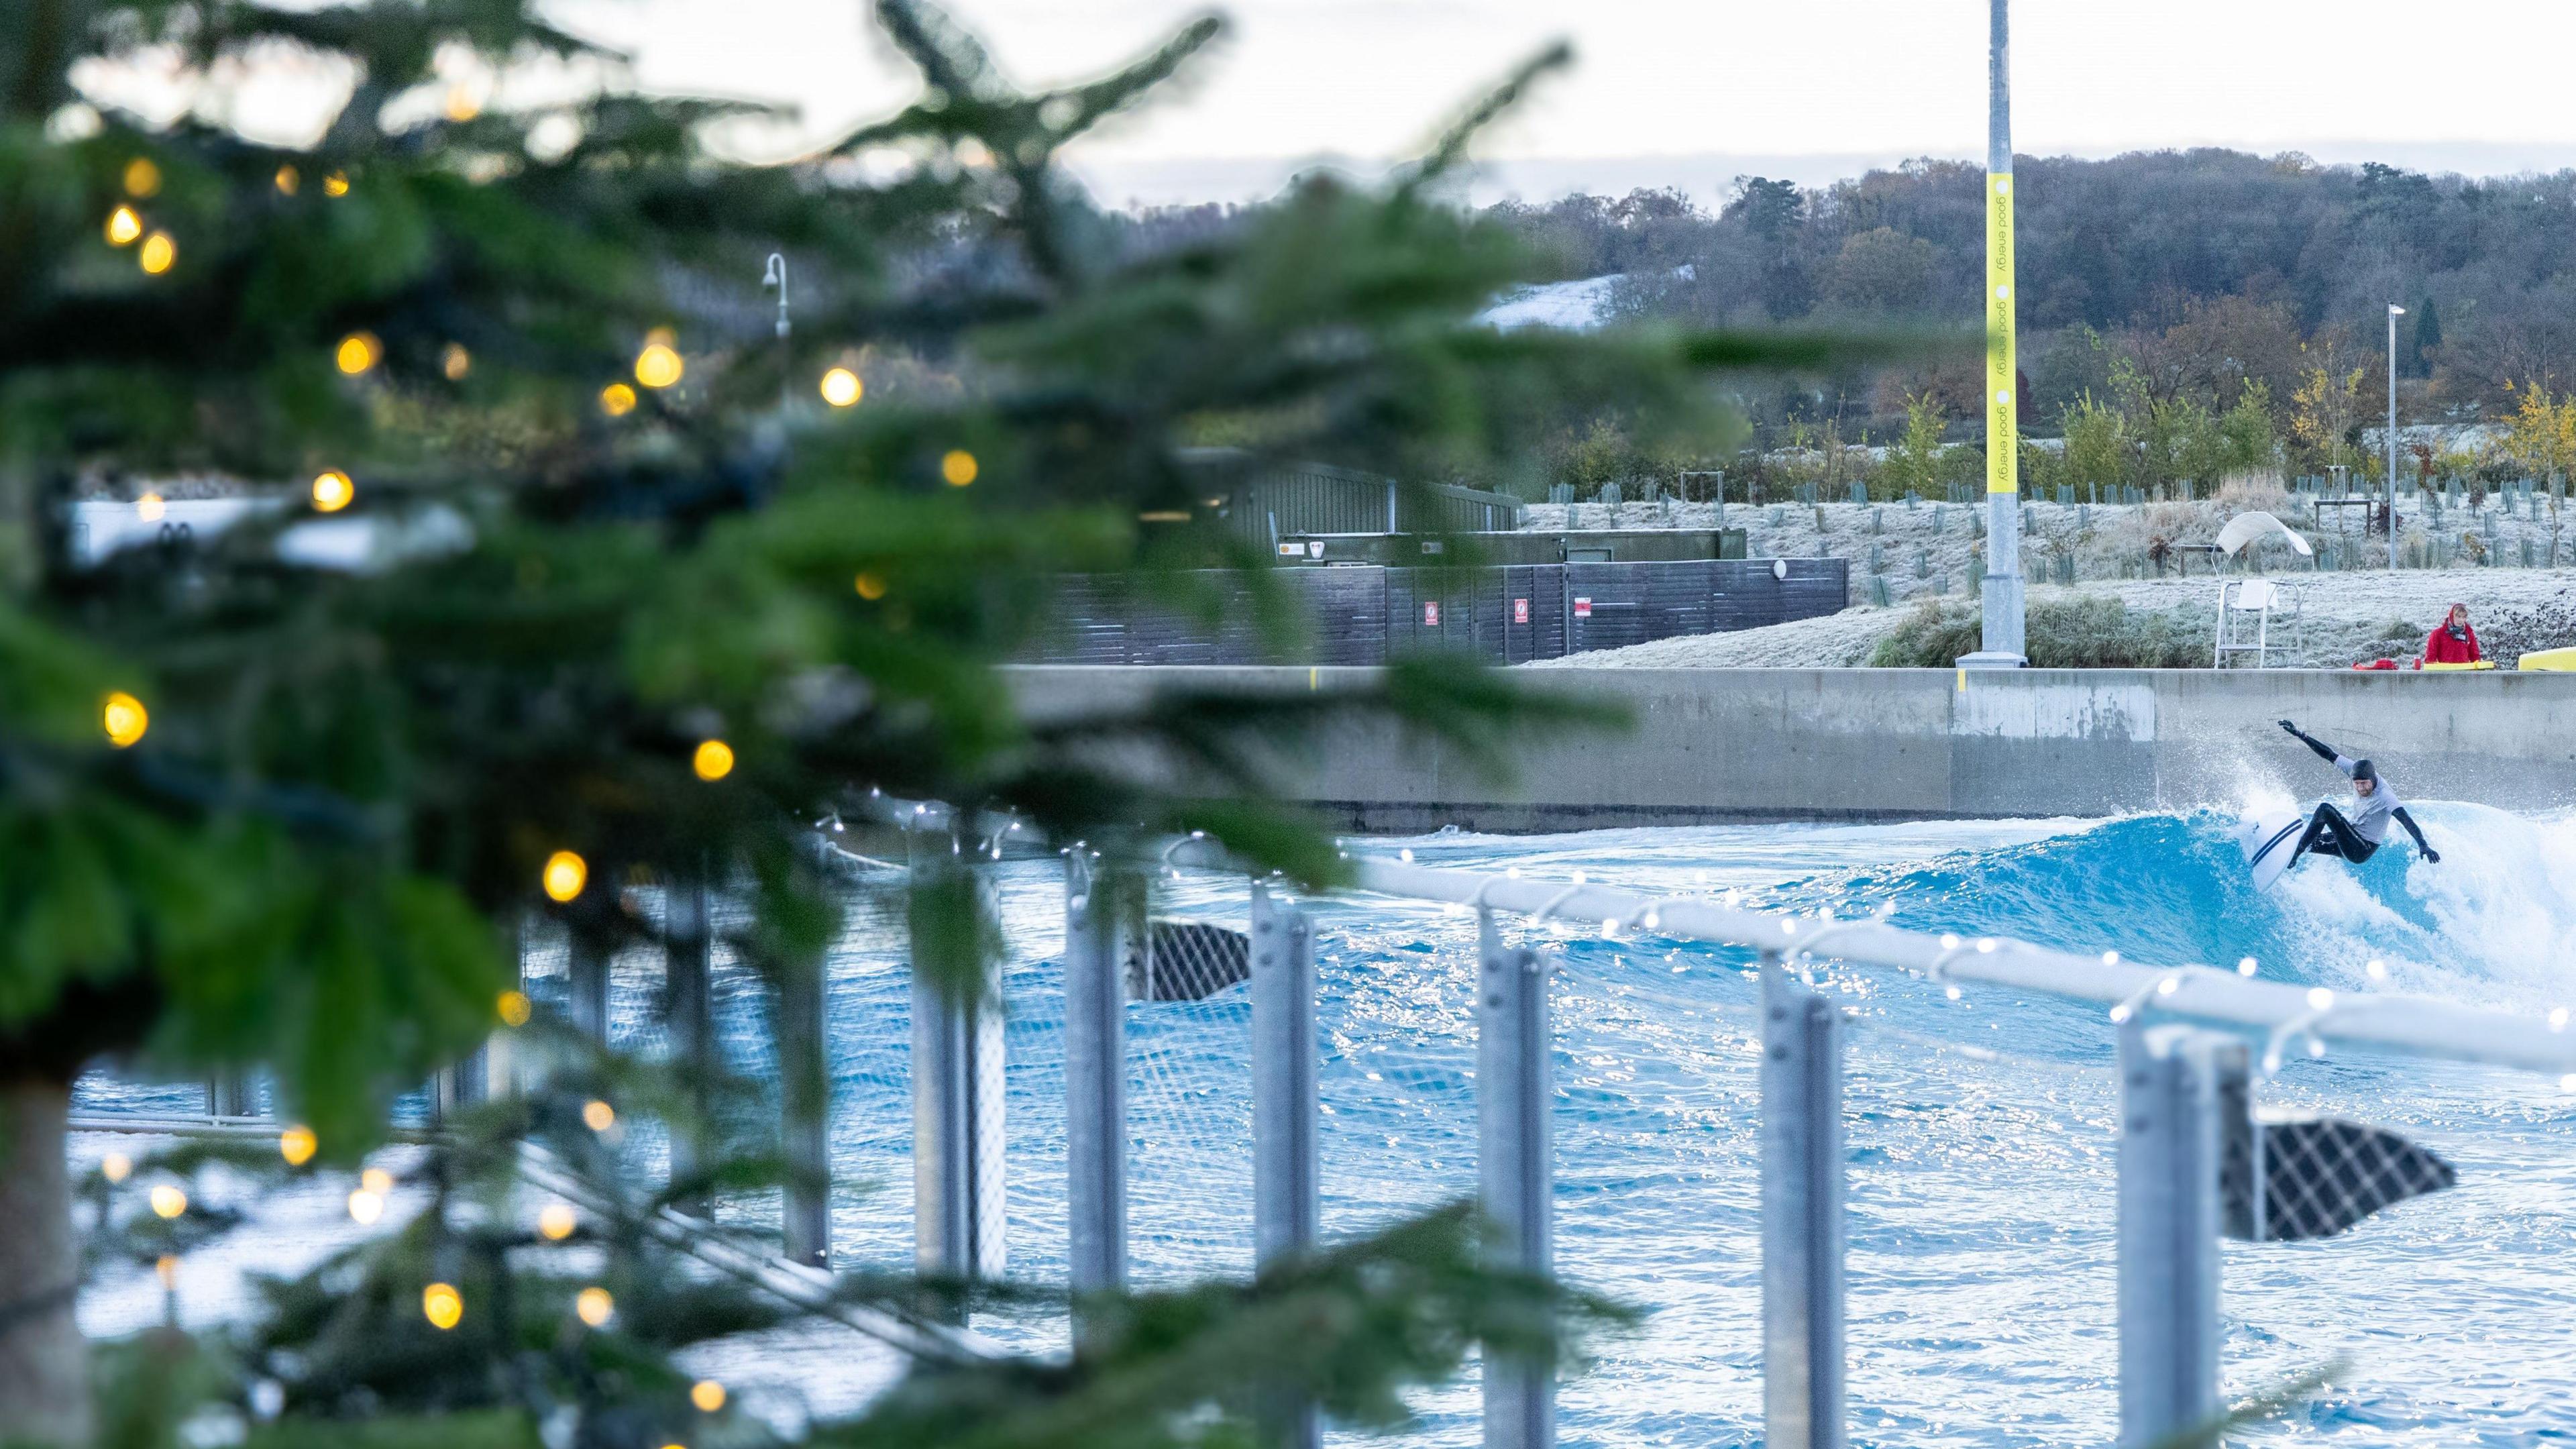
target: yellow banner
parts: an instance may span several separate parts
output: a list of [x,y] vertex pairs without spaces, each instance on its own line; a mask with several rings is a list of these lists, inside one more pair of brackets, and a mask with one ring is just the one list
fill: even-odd
[[1987,341],[1986,398],[1988,449],[1987,480],[1989,494],[2014,494],[2018,489],[2017,370],[2016,366],[2012,178],[2009,174],[1989,174],[1986,202],[1987,309],[1986,336]]

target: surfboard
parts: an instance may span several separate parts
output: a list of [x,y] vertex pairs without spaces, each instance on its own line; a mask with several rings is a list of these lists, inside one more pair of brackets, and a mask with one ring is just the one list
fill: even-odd
[[2268,889],[2290,867],[2296,844],[2308,821],[2303,814],[2282,809],[2266,809],[2242,820],[2237,829],[2237,839],[2244,853],[2253,884],[2258,891]]

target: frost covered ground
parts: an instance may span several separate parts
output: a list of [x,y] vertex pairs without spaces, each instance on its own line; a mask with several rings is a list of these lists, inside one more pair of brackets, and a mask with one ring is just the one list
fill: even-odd
[[[2333,668],[2376,657],[2411,658],[2452,601],[2469,604],[2490,657],[2506,665],[2522,650],[2576,645],[2576,506],[2561,518],[2543,497],[2529,513],[2522,506],[2403,511],[2402,548],[2417,558],[2438,552],[2454,567],[2385,569],[2385,546],[2363,536],[2360,510],[2315,512],[2304,502],[2274,495],[2137,506],[2027,504],[2024,560],[2074,559],[2075,586],[2031,585],[2031,599],[2112,595],[2132,609],[2171,611],[2197,634],[2214,635],[2219,576],[2191,545],[2208,543],[2234,514],[2259,505],[2299,531],[2323,557],[2339,553],[2358,567],[2326,570],[2275,540],[2261,546],[2264,574],[2297,590],[2305,618],[2286,627],[2290,648],[2272,662]],[[1530,667],[1846,666],[1864,663],[1879,640],[1925,603],[1971,604],[1970,578],[1983,570],[1982,506],[1923,504],[1726,505],[1723,526],[1746,529],[1752,557],[1839,557],[1851,560],[1853,607],[1838,615],[1721,635],[1680,638],[1566,657]],[[1713,528],[1721,522],[1715,504],[1532,505],[1524,528]],[[1873,607],[1872,578],[1883,580],[1891,607]],[[2158,578],[2153,557],[2161,544],[2167,572]],[[2493,566],[2458,566],[2483,557]]]
[[[2270,575],[2298,592],[2304,620],[2274,622],[2274,666],[2341,667],[2372,657],[2412,658],[2452,601],[2468,603],[2489,657],[2505,668],[2523,650],[2576,645],[2576,569],[2479,568],[2418,571]],[[1582,653],[1522,667],[1827,667],[1864,665],[1874,647],[1920,605],[1901,603],[1891,608],[1855,607],[1838,614],[1731,633],[1675,638],[1620,649]],[[2189,578],[2100,581],[2073,586],[2033,586],[2027,593],[2032,602],[2080,596],[2116,596],[2132,610],[2171,610],[2203,636],[2214,635],[2218,580],[2197,574]]]

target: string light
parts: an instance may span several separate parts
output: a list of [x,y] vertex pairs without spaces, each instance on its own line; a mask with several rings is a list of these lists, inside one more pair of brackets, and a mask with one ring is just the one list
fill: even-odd
[[144,705],[133,695],[120,691],[109,694],[103,704],[101,717],[103,730],[112,745],[120,749],[129,747],[143,738],[149,727],[149,715]]
[[125,192],[139,199],[147,199],[157,194],[162,186],[162,174],[156,163],[145,157],[137,157],[129,161],[123,172],[122,179]]
[[604,387],[599,396],[601,410],[611,417],[620,417],[633,410],[638,403],[638,396],[634,390],[622,381]]
[[157,523],[165,516],[165,500],[157,493],[147,492],[137,500],[136,509],[139,520],[148,523]]
[[111,214],[104,226],[105,239],[113,246],[121,247],[136,241],[142,234],[141,218],[130,206],[119,205]]
[[364,1190],[374,1193],[381,1197],[390,1194],[394,1184],[390,1173],[380,1168],[370,1167],[362,1170],[360,1182]]
[[345,472],[336,469],[325,471],[314,478],[311,487],[311,501],[318,511],[326,513],[336,512],[344,508],[352,501],[354,494],[353,482]]
[[524,992],[513,989],[500,994],[497,1004],[497,1013],[503,1024],[514,1028],[526,1025],[532,1016],[532,1002]]
[[456,1288],[443,1282],[428,1284],[423,1290],[422,1305],[424,1316],[434,1327],[442,1331],[453,1329],[461,1320],[462,1310],[461,1296]]
[[460,381],[470,372],[472,361],[470,352],[462,344],[450,342],[444,349],[441,358],[442,373],[449,381]]
[[318,1137],[308,1125],[297,1124],[287,1127],[280,1135],[279,1148],[282,1158],[291,1166],[300,1167],[312,1159],[318,1150]]
[[576,1313],[584,1323],[594,1328],[603,1326],[612,1316],[614,1309],[613,1297],[604,1288],[593,1286],[580,1290],[575,1303]]
[[820,383],[820,394],[828,404],[836,408],[847,408],[861,401],[865,385],[856,373],[845,367],[834,367],[823,374]]
[[138,264],[144,272],[150,275],[159,275],[168,271],[175,263],[175,241],[165,232],[155,231],[144,241],[138,253]]
[[735,765],[735,754],[731,747],[720,739],[711,738],[700,743],[693,754],[692,765],[696,776],[703,781],[713,782],[727,776]]
[[444,108],[445,114],[450,121],[460,124],[471,121],[479,115],[480,105],[469,89],[460,83],[450,87],[446,95]]
[[577,1215],[572,1207],[559,1201],[547,1205],[539,1212],[538,1231],[546,1240],[559,1242],[571,1236],[578,1224]]
[[961,449],[948,451],[943,457],[940,465],[942,477],[950,486],[963,487],[972,484],[979,474],[979,464],[971,453]]
[[179,1218],[187,1210],[188,1200],[184,1190],[169,1184],[159,1184],[150,1189],[149,1200],[151,1209],[157,1216],[166,1220]]
[[690,1399],[694,1407],[705,1413],[714,1413],[720,1410],[726,1402],[727,1392],[722,1384],[710,1379],[697,1381],[690,1390]]
[[660,389],[669,387],[680,381],[685,369],[684,361],[673,345],[674,335],[667,329],[657,329],[648,335],[647,341],[634,362],[634,373],[637,381],[647,388]]
[[592,1099],[584,1103],[581,1114],[584,1123],[592,1132],[604,1134],[614,1127],[616,1120],[615,1109],[602,1099]]
[[347,1211],[352,1220],[362,1226],[370,1226],[377,1222],[382,1215],[384,1204],[382,1195],[362,1187],[351,1192],[346,1203]]
[[344,171],[333,170],[324,179],[324,191],[327,197],[337,198],[346,196],[350,190],[350,183]]
[[568,902],[580,895],[587,881],[588,863],[578,854],[569,850],[558,850],[548,857],[541,871],[542,888],[548,897],[560,903]]
[[365,373],[376,365],[381,357],[381,342],[372,334],[361,330],[344,337],[335,349],[335,363],[342,373],[353,376]]
[[130,1157],[120,1152],[110,1152],[101,1160],[100,1170],[103,1177],[111,1184],[121,1184],[130,1176],[133,1164]]
[[283,195],[292,196],[297,193],[300,183],[300,174],[297,168],[291,164],[286,164],[279,167],[273,178],[276,190]]
[[883,576],[873,573],[864,572],[857,575],[855,581],[855,590],[861,598],[871,601],[881,600],[887,594],[887,584]]

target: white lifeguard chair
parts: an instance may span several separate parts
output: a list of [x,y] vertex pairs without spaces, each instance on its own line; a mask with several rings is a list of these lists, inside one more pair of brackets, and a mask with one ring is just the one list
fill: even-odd
[[[2220,586],[2213,667],[2225,667],[2230,653],[2255,653],[2257,668],[2267,667],[2269,625],[2275,614],[2282,614],[2295,631],[2301,621],[2303,605],[2294,589],[2262,577],[2225,579]],[[2248,626],[2255,632],[2251,643],[2243,637]]]

